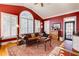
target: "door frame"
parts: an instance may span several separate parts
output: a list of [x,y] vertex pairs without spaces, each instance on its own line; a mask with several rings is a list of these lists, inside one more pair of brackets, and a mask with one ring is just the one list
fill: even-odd
[[[78,17],[74,16],[70,16],[72,17],[65,17],[63,20],[63,41],[65,38],[65,22],[67,22],[74,21],[75,23],[75,33],[77,33],[76,23],[77,25],[76,18]],[[70,18],[71,18],[71,19],[70,20]]]
[[[66,23],[73,23],[74,24],[73,27],[73,35],[75,32],[75,28],[74,30],[75,25],[75,21],[68,21],[70,22],[65,22],[65,40],[69,40],[71,39],[66,39]],[[72,42],[72,39],[71,40]]]

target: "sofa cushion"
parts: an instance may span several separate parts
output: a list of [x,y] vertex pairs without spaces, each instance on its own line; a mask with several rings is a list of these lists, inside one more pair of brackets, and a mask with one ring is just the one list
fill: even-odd
[[31,34],[31,37],[34,38],[35,36],[35,34]]
[[31,34],[27,34],[28,39],[30,36],[31,38]]
[[39,37],[39,33],[35,33],[36,38],[38,35]]

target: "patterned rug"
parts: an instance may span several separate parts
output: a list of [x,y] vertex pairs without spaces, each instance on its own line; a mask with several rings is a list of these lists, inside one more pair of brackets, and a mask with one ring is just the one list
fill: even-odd
[[54,48],[60,45],[62,43],[57,41],[55,43],[53,40],[51,48],[48,42],[46,45],[46,49],[47,49],[45,52],[44,45],[45,44],[40,44],[37,48],[37,45],[33,45],[29,46],[23,45],[10,47],[8,50],[9,56],[47,56],[53,49]]

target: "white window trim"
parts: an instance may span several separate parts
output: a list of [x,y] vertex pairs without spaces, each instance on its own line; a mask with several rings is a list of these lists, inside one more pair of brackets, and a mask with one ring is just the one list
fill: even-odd
[[[33,20],[33,32],[34,32],[34,18],[33,17],[33,15],[29,11],[26,11],[26,10],[23,11],[20,13],[19,19],[21,19],[21,17],[25,19],[29,19],[27,20],[28,23],[28,20]],[[19,29],[19,34],[28,34],[28,27],[27,27],[27,33],[21,33],[20,31],[22,31]],[[26,14],[26,16],[23,15],[23,13]],[[28,15],[30,15],[30,17]],[[29,25],[27,24],[27,26]],[[19,23],[20,23],[20,20]],[[19,26],[20,27],[21,25]],[[30,18],[30,17],[32,17]]]
[[16,17],[17,25],[18,23],[18,16],[13,14],[2,12],[1,13],[1,35],[2,39],[4,39],[15,38],[17,37],[17,31],[15,36],[6,37],[2,37],[2,33],[3,27],[2,29],[3,21],[2,23],[3,17],[2,19],[3,14],[12,15],[10,16],[15,16]]

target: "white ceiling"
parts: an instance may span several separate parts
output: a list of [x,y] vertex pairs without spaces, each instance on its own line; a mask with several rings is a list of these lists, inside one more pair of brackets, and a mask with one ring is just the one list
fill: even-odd
[[24,6],[30,9],[31,9],[40,16],[44,19],[52,17],[61,15],[74,12],[79,11],[79,3],[44,3],[44,7],[41,7],[40,3],[36,5],[33,4],[35,3],[12,3],[9,5],[13,5]]

